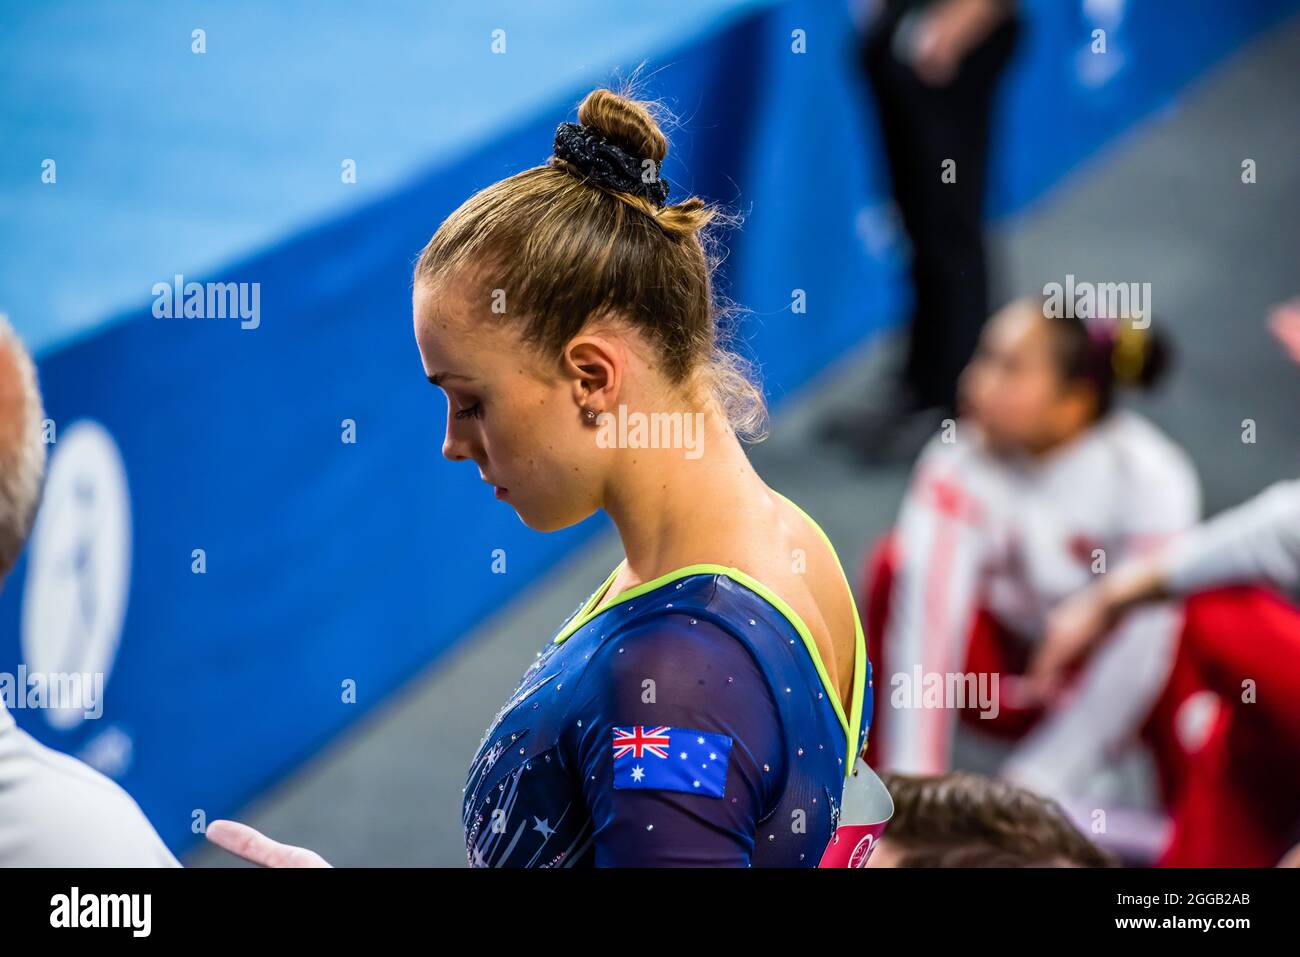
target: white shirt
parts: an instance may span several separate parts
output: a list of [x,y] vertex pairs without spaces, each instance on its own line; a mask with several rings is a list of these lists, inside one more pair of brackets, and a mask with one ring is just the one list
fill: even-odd
[[1171,592],[1182,595],[1212,587],[1249,582],[1264,582],[1300,599],[1300,479],[1275,483],[1252,499],[1226,511],[1202,525],[1171,547],[1165,558],[1165,578]]
[[[925,675],[962,673],[975,614],[982,607],[1026,641],[1040,641],[1047,614],[1058,602],[1129,558],[1162,546],[1198,521],[1200,490],[1189,458],[1148,421],[1133,413],[1117,411],[1062,449],[1040,460],[997,458],[986,450],[972,425],[958,423],[955,443],[936,436],[919,459],[896,529],[897,564],[884,643],[884,666],[891,673],[875,681],[876,693],[890,696],[892,678],[919,665]],[[1085,791],[1089,776],[1134,734],[1162,688],[1172,662],[1182,618],[1177,607],[1161,604],[1129,617],[1120,634],[1088,663],[1070,701],[1044,718],[1019,745],[1004,770],[1009,777],[1044,794],[1066,797]],[[888,708],[880,730],[890,767],[918,774],[947,771],[956,712],[950,708]],[[999,700],[1011,703],[1016,683],[1000,675]]]
[[180,867],[133,799],[120,786],[82,762],[44,746],[17,727],[4,705],[0,702],[0,867]]

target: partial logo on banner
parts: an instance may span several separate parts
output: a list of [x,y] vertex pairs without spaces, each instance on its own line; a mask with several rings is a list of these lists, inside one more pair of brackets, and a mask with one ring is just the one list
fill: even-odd
[[[131,572],[131,511],[125,467],[115,442],[102,425],[83,419],[61,430],[50,458],[42,503],[29,545],[28,564],[21,613],[21,647],[27,672],[50,676],[91,675],[106,684],[116,656],[126,612]],[[84,708],[65,702],[60,706],[42,709],[50,726],[68,732],[86,718]]]

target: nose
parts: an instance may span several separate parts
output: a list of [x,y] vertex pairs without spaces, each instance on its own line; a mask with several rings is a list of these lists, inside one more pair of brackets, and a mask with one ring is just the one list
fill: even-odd
[[453,462],[465,461],[470,458],[465,443],[459,441],[449,432],[444,440],[442,448],[442,452],[445,458]]
[[471,458],[471,445],[464,431],[462,423],[457,422],[449,411],[442,450],[444,457],[453,462],[465,461]]

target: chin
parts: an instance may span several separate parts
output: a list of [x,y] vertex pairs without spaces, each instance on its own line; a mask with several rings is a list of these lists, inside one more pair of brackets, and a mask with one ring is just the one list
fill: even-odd
[[583,514],[565,514],[554,511],[549,511],[541,514],[537,511],[516,506],[515,510],[521,521],[532,530],[545,533],[559,531],[574,526],[589,517],[591,512]]

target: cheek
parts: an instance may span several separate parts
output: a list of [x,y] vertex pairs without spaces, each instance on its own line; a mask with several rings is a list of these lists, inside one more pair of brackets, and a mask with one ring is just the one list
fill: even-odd
[[1033,398],[1022,377],[1007,373],[991,374],[983,380],[978,393],[978,415],[986,427],[1007,441],[1015,441],[1032,427],[1031,421],[1036,415]]
[[1018,383],[1006,391],[1003,412],[1003,417],[1007,426],[1022,431],[1030,430],[1041,413],[1041,407],[1033,389],[1025,387],[1025,383]]
[[596,429],[584,426],[571,400],[537,401],[515,404],[508,422],[501,430],[509,435],[500,442],[507,458],[499,458],[490,445],[488,456],[493,476],[511,489],[511,503],[527,526],[546,533],[570,526],[588,517],[598,507],[602,463],[610,453],[596,445]]
[[1007,376],[996,369],[980,365],[971,369],[962,383],[964,399],[969,403],[971,412],[988,425],[995,425],[1006,416],[1007,398]]
[[1012,409],[1021,431],[1028,434],[1039,434],[1050,427],[1055,408],[1052,390],[1049,385],[1039,381],[1030,380],[1022,383],[1015,393],[1015,403]]
[[484,422],[484,437],[488,457],[502,465],[508,465],[515,477],[544,480],[556,474],[560,467],[579,450],[571,426],[564,418],[565,407],[544,388],[517,389],[509,398],[498,401]]
[[990,377],[987,370],[980,364],[973,364],[964,371],[959,380],[959,388],[965,400],[978,406],[986,402]]

